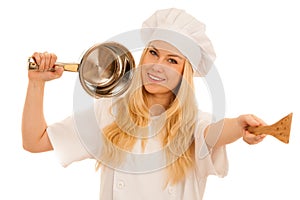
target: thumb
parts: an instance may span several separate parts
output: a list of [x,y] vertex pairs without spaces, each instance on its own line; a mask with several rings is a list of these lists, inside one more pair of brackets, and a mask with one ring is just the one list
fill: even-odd
[[252,126],[259,126],[260,124],[259,120],[257,120],[257,119],[254,115],[250,114],[249,115],[245,115],[241,116],[241,120],[243,125],[245,126],[243,127]]
[[53,73],[55,77],[56,78],[57,78],[61,77],[64,71],[64,68],[62,67],[56,67],[54,72]]

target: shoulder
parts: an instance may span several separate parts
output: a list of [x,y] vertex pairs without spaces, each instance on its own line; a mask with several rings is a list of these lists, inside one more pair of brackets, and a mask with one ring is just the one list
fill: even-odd
[[100,99],[95,99],[94,102],[94,109],[95,113],[103,112],[107,112],[110,111],[110,110],[115,103],[121,99],[119,98],[98,98]]
[[201,123],[207,122],[205,123],[211,123],[214,119],[213,114],[209,113],[210,112],[203,111],[200,109],[198,109],[198,112],[197,121]]

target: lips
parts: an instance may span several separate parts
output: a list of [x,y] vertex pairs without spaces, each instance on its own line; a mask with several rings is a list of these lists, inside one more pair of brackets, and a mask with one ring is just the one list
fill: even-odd
[[155,76],[154,75],[147,73],[149,74],[147,74],[150,80],[154,82],[161,82],[166,80],[163,78],[159,78],[161,77]]

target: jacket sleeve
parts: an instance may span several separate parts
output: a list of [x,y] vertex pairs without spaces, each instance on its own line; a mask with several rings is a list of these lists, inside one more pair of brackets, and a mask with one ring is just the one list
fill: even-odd
[[74,117],[73,115],[60,122],[52,124],[53,125],[48,126],[47,130],[49,137],[50,140],[56,154],[62,166],[66,167],[73,162],[82,160],[87,158],[91,158],[91,156],[85,148],[81,141],[79,136],[77,133]]
[[203,112],[199,112],[199,118],[197,122],[195,133],[195,150],[196,172],[199,177],[206,177],[209,175],[216,175],[220,177],[223,177],[227,175],[228,171],[228,162],[226,150],[226,146],[217,147],[210,147],[206,144],[204,136],[204,132],[207,127],[212,121],[212,115]]
[[101,133],[102,128],[111,123],[114,119],[110,113],[110,108],[113,102],[111,99],[102,99],[94,102],[94,104],[83,109],[76,111],[70,116],[64,120],[60,122],[50,125],[47,129],[48,134],[53,147],[59,159],[61,164],[65,167],[73,162],[78,161],[89,158],[99,159],[101,155],[101,150],[103,145],[102,132]]

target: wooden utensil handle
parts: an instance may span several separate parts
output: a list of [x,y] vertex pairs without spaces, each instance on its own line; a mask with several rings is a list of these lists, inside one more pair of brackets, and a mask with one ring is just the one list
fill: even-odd
[[286,116],[274,124],[270,126],[266,126],[250,127],[250,126],[245,129],[251,133],[257,135],[266,134],[271,135],[283,142],[285,143],[289,143],[289,139],[291,126],[292,118],[293,113],[290,113],[290,114]]
[[267,134],[272,135],[272,133],[274,130],[275,129],[271,126],[266,126],[250,127],[250,126],[246,128],[249,132],[256,135]]

